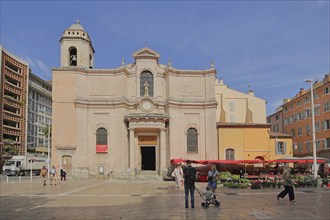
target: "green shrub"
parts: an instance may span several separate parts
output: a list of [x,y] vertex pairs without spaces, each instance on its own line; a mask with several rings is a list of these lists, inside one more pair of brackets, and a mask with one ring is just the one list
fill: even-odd
[[229,182],[225,182],[224,185],[225,186],[231,188],[247,188],[248,186],[248,184],[234,183]]
[[228,180],[231,179],[231,173],[229,172],[221,172],[219,176],[220,180],[223,182]]
[[240,182],[240,176],[238,175],[232,175],[231,178],[233,181],[234,182],[238,182],[236,183]]
[[243,183],[249,184],[251,181],[250,180],[245,178],[241,178],[240,180],[242,184]]

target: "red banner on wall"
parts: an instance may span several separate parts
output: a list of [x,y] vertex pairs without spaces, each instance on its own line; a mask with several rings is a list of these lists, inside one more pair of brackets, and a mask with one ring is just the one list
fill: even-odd
[[99,153],[107,153],[108,151],[108,145],[96,145],[96,152]]

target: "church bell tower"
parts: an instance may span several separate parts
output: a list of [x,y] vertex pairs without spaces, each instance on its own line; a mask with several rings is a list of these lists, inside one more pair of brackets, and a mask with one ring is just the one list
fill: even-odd
[[61,48],[61,67],[72,67],[90,69],[94,68],[94,55],[95,51],[92,45],[91,40],[87,32],[86,33],[81,25],[78,20],[76,23],[71,25],[69,28],[64,31],[61,40],[60,38]]

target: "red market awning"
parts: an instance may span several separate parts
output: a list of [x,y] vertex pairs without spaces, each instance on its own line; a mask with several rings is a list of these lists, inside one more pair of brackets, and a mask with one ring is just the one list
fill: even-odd
[[[314,160],[298,160],[297,163],[303,163],[301,164],[310,163],[314,163]],[[319,163],[323,163],[326,161],[323,159],[317,159],[316,162]]]
[[[314,161],[310,159],[290,159],[282,160],[284,159],[280,159],[276,160],[271,160],[266,162],[269,163],[298,163],[300,164],[313,163]],[[319,163],[325,163],[325,160],[323,159],[317,159],[316,162]]]
[[[265,161],[259,160],[190,160],[192,163],[203,164],[203,165],[208,164],[237,164],[248,163],[252,164],[259,163],[265,163]],[[173,164],[183,163],[186,162],[187,159],[172,159],[169,161]]]

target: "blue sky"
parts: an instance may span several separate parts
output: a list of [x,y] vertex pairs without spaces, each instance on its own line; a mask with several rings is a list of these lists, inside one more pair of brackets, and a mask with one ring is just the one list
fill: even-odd
[[51,80],[51,69],[60,65],[60,39],[63,31],[78,20],[90,35],[95,49],[95,68],[115,68],[121,65],[122,56],[129,63],[133,62],[132,54],[146,45],[161,54],[160,63],[166,64],[170,58],[175,69],[209,69],[212,59],[218,72],[217,77],[222,78],[229,87],[242,92],[247,92],[249,84],[256,96],[267,101],[267,114],[274,113],[276,108],[281,104],[283,98],[292,97],[302,88],[309,88],[309,85],[304,83],[305,79],[309,78],[322,80],[324,75],[330,71],[329,56],[329,1],[313,0],[307,1],[155,1],[29,1],[1,0],[0,42],[4,48],[30,63],[32,72],[44,79]]

